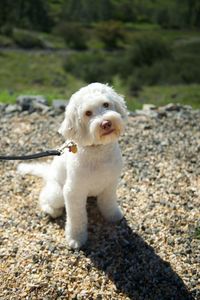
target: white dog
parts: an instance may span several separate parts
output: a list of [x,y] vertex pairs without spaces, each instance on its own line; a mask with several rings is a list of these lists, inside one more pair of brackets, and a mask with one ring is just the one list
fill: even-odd
[[108,220],[113,222],[120,220],[123,216],[121,211],[117,204],[116,189],[122,166],[122,159],[121,154],[117,140],[120,134],[123,132],[127,114],[126,106],[123,97],[117,94],[112,88],[107,85],[96,83],[92,83],[73,94],[66,108],[65,118],[59,130],[66,140],[73,141],[77,147],[77,153],[68,152],[58,157],[54,158],[51,164],[20,164],[18,168],[19,172],[23,174],[31,174],[43,177],[46,183],[40,194],[39,201],[42,210],[55,218],[61,215],[65,206],[67,215],[66,230],[66,238],[70,247],[75,249],[80,247],[87,241],[87,218],[86,205],[87,197],[92,196],[97,196],[97,200],[98,206],[103,216]]

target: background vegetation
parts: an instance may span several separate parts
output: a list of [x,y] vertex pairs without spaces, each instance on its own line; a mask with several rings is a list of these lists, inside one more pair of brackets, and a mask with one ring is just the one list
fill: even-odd
[[200,0],[56,0],[15,0],[0,0],[0,102],[14,102],[18,94],[43,94],[50,100],[57,98],[68,98],[70,94],[85,84],[96,81],[107,82],[111,84],[121,93],[125,94],[130,109],[138,108],[144,103],[152,103],[159,105],[174,102],[189,104],[196,108],[200,106]]

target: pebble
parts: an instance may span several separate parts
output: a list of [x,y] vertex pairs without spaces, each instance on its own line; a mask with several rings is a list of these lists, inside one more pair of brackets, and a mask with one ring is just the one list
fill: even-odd
[[[38,197],[42,184],[41,180],[32,176],[22,177],[15,172],[18,162],[0,162],[1,187],[0,192],[0,249],[1,275],[0,298],[5,300],[30,299],[101,299],[139,300],[148,299],[160,300],[175,299],[187,300],[192,299],[198,300],[200,293],[199,281],[200,267],[200,241],[197,233],[200,226],[200,162],[198,149],[200,149],[200,111],[186,106],[172,104],[165,107],[146,107],[141,111],[130,114],[126,130],[120,141],[124,162],[124,167],[117,193],[125,218],[118,224],[109,224],[101,217],[94,199],[88,203],[89,225],[89,241],[79,252],[67,249],[64,233],[65,215],[54,221],[38,210]],[[0,105],[1,153],[32,153],[58,147],[63,141],[56,131],[63,119],[63,114],[50,107],[46,110],[39,108],[33,113],[29,110],[25,111],[12,110],[6,105]]]

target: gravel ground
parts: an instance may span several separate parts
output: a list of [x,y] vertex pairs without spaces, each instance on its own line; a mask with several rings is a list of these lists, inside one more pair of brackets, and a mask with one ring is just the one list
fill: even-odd
[[[53,220],[41,212],[37,205],[38,195],[42,185],[41,179],[32,176],[22,177],[16,174],[17,162],[0,162],[1,187],[0,196],[0,299],[50,299],[99,299],[170,300],[200,299],[200,242],[199,238],[200,174],[200,111],[194,111],[188,107],[182,107],[175,105],[152,111],[143,111],[130,116],[126,132],[120,141],[124,159],[124,168],[118,191],[120,202],[125,217],[119,224],[111,225],[104,221],[99,213],[94,199],[88,202],[89,224],[89,241],[81,251],[73,251],[67,248],[64,236],[65,216]],[[37,113],[5,113],[0,111],[1,153],[14,154],[31,153],[49,148],[54,148],[62,143],[56,131],[63,117],[50,111],[45,114]]]

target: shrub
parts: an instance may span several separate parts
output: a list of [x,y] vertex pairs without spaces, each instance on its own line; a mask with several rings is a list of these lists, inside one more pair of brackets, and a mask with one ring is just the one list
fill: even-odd
[[110,20],[110,21],[99,22],[96,26],[96,33],[99,38],[104,44],[106,49],[113,49],[118,47],[118,42],[124,39],[124,37],[123,26],[121,22],[114,21]]
[[101,81],[102,82],[111,82],[113,77],[115,73],[115,65],[116,61],[114,57],[108,54],[104,55],[106,54],[102,52],[88,52],[84,53],[75,53],[68,56],[64,65],[65,70],[80,79],[82,79],[87,82]]
[[147,85],[145,86],[156,85],[163,85],[170,84],[168,85],[181,84],[185,84],[200,83],[200,61],[198,55],[197,57],[185,56],[186,55],[169,60],[164,60],[155,62],[152,66],[145,65],[138,67],[134,68],[132,72],[129,76],[127,80],[128,84],[128,88],[131,94],[135,94],[142,86]]
[[142,83],[140,79],[141,78],[137,78],[139,77],[135,75],[137,74],[131,74],[133,75],[129,77],[128,82],[128,88],[130,95],[137,96],[138,96],[139,93],[142,89]]
[[162,85],[169,84],[178,84],[182,82],[181,75],[180,77],[180,72],[177,72],[177,66],[175,60],[164,60],[156,62],[154,64],[150,66],[146,65],[139,67],[135,68],[132,72],[127,81],[129,90],[133,95],[134,93],[136,88],[144,86]]
[[150,65],[159,60],[165,59],[171,57],[171,50],[167,43],[165,42],[161,39],[155,36],[145,35],[143,35],[135,40],[130,49],[128,53],[130,60],[135,66]]
[[119,72],[125,79],[137,69],[144,67],[145,71],[146,70],[157,62],[160,63],[165,60],[168,60],[173,58],[171,49],[164,41],[160,39],[156,36],[151,36],[144,34],[137,38],[131,43],[129,47],[124,53],[121,57],[118,63]]
[[19,46],[23,48],[29,49],[34,48],[46,48],[44,41],[38,36],[37,35],[32,33],[28,31],[21,30],[15,29],[13,32],[12,36],[15,43]]
[[60,24],[55,29],[55,30],[64,40],[67,46],[73,49],[82,50],[88,49],[87,48],[87,36],[86,31],[85,31],[80,23],[68,22],[64,22]]
[[164,29],[172,28],[171,27],[171,22],[170,11],[167,7],[163,7],[159,9],[155,14],[155,19],[158,24]]
[[0,33],[3,35],[10,37],[11,37],[13,33],[13,29],[12,25],[6,24],[4,24],[0,29]]
[[13,46],[13,43],[11,39],[10,38],[6,36],[0,35],[0,47],[8,47]]
[[183,55],[177,58],[177,64],[176,62],[177,67],[182,83],[188,84],[195,83],[200,83],[200,57],[199,55],[195,55],[191,56],[187,54],[185,55]]

